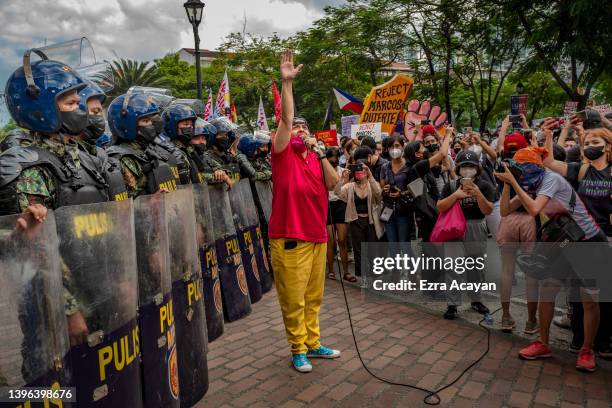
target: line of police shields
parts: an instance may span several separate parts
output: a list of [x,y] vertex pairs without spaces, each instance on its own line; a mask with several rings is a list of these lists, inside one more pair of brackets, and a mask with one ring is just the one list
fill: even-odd
[[[170,193],[143,196],[133,200],[64,207],[48,213],[46,221],[34,230],[22,231],[17,226],[19,215],[0,217],[0,323],[4,341],[0,346],[0,387],[39,386],[49,388],[76,387],[76,404],[53,399],[43,401],[1,402],[0,406],[21,407],[49,406],[108,407],[169,407],[192,406],[204,396],[208,388],[207,343],[222,336],[224,321],[236,321],[250,312],[252,299],[259,300],[261,293],[270,290],[272,282],[250,186],[246,180],[236,184],[229,194],[223,187],[200,185],[186,186]],[[69,337],[65,308],[66,297],[76,298],[78,311],[87,329]]]

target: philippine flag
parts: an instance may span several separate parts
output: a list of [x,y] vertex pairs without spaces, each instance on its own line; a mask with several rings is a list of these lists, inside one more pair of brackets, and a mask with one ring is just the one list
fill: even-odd
[[363,100],[359,99],[345,91],[341,90],[337,88],[333,88],[334,93],[336,97],[340,109],[345,110],[349,110],[359,114],[363,111]]

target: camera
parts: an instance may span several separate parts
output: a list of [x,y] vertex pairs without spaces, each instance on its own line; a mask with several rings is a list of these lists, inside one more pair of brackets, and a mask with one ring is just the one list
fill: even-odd
[[348,169],[350,173],[351,177],[353,177],[356,171],[358,171],[362,170],[362,164],[349,164]]
[[498,173],[502,173],[506,171],[502,163],[505,163],[508,169],[515,179],[519,180],[522,175],[522,171],[516,164],[512,159],[508,159],[497,160],[494,166],[494,171]]

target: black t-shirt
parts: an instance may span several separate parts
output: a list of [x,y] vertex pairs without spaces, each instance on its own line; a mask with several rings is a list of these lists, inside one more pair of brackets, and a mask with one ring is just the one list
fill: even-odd
[[381,171],[384,164],[388,162],[387,160],[381,157],[379,157],[377,161],[370,169],[375,180],[379,182],[380,182],[381,178]]
[[[485,216],[478,206],[477,199],[470,197],[460,200],[460,204],[466,219],[475,220],[483,219]],[[488,182],[479,177],[478,177],[473,181],[488,201],[492,203],[495,201],[496,192],[496,188]],[[442,198],[448,198],[455,190],[451,191],[451,183],[456,183],[456,187],[460,189],[460,183],[458,179],[445,184],[442,193]]]
[[401,191],[405,191],[407,189],[407,185],[416,179],[424,177],[430,171],[429,160],[420,160],[412,166],[407,164],[401,167],[397,173],[393,173],[391,162],[384,163],[382,167],[380,177],[385,180],[386,184],[390,184],[392,186],[397,186]]
[[612,212],[612,165],[609,165],[605,168],[599,171],[592,166],[589,166],[582,180],[578,181],[578,176],[581,165],[580,163],[568,163],[567,179],[571,184],[577,183],[578,187],[577,192],[584,203],[588,211],[607,236],[612,236],[612,226],[610,223],[610,215]]

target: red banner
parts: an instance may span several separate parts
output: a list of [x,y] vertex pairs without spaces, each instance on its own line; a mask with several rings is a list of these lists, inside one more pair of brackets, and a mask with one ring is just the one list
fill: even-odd
[[330,147],[331,146],[338,146],[337,131],[334,129],[330,130],[319,131],[315,132],[315,138],[318,140],[322,140],[326,146]]

